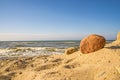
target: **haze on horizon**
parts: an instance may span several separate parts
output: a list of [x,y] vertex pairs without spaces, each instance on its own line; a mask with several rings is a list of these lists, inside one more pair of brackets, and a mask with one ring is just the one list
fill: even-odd
[[120,31],[120,0],[72,0],[0,0],[0,41],[29,40],[79,40],[86,36],[86,35],[93,34],[99,34],[103,36],[108,40],[112,40],[116,38],[117,33]]

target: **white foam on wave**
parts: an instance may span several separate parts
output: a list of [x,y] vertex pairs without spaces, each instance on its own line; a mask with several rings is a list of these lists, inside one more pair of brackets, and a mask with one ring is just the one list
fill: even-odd
[[45,55],[48,54],[46,55],[51,54],[59,54],[64,53],[65,49],[60,49],[52,47],[16,47],[14,48],[8,48],[0,49],[0,57],[12,57],[25,56],[32,56],[41,55]]

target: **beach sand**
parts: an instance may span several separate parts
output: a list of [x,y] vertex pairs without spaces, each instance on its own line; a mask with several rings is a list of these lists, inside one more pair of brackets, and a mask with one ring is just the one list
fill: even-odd
[[68,55],[63,53],[64,54],[59,54],[45,55],[30,57],[21,57],[17,58],[1,59],[0,62],[0,80],[120,80],[120,42],[118,41],[114,41],[114,42],[107,44],[103,49],[87,54],[83,54],[79,51],[73,53]]

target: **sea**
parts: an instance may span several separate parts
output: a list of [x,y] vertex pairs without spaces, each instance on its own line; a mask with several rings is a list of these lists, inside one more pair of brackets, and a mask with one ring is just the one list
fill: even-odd
[[3,57],[11,57],[26,56],[33,56],[40,55],[44,55],[48,54],[46,55],[53,54],[60,54],[64,53],[67,48],[72,47],[79,47],[80,41],[81,40],[59,40],[55,41],[57,40],[54,40],[50,41],[0,41],[0,58]]
[[[75,47],[79,48],[80,42],[80,40],[53,40],[49,41],[0,41],[0,58],[3,57],[9,57],[24,56],[32,56],[44,54],[44,55],[47,54],[47,55],[50,54],[59,54],[64,53],[67,48],[71,47]],[[109,43],[113,41],[114,40],[107,40],[107,43]]]
[[80,40],[56,40],[58,41],[54,40],[52,41],[0,41],[0,48],[7,48],[20,47],[50,47],[63,48],[74,47],[79,46]]

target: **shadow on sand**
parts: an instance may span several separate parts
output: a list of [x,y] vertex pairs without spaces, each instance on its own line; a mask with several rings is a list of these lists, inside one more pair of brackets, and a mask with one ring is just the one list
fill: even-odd
[[11,80],[11,77],[10,76],[6,76],[2,75],[1,77],[0,75],[0,80]]
[[111,49],[120,49],[120,46],[112,46],[108,47],[104,47],[106,48]]

